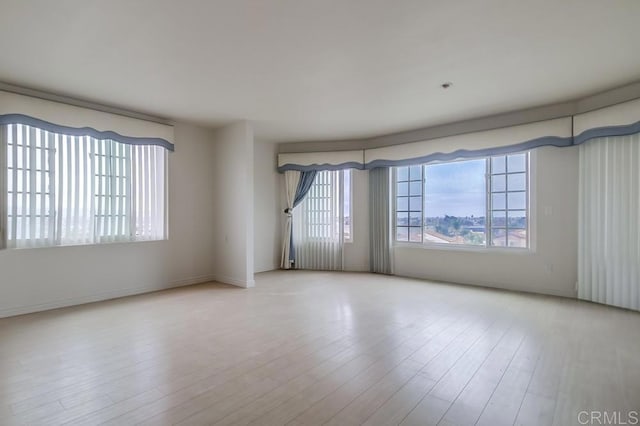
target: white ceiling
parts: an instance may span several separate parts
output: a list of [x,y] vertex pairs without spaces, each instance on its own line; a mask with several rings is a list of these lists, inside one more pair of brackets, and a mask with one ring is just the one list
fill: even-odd
[[[215,126],[238,118],[254,121],[259,138],[281,141],[340,139],[372,136],[573,99],[640,79],[640,0],[453,0],[216,0],[0,0],[0,81],[11,83],[157,115]],[[453,81],[453,87],[445,91],[439,87],[444,81]]]

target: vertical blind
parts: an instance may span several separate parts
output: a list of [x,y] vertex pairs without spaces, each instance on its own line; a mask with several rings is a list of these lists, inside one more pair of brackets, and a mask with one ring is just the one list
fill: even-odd
[[14,248],[140,240],[165,239],[165,189],[166,157],[164,148],[151,145],[130,145],[111,140],[103,140],[88,136],[75,136],[56,133],[23,124],[6,124],[1,129],[4,159],[0,158],[6,165],[5,183],[1,188],[6,192],[5,203],[0,203],[3,213],[3,241],[6,247]]
[[640,134],[624,136],[605,137],[580,145],[580,202],[579,215],[578,298],[633,309],[640,311]]
[[371,169],[369,172],[369,196],[370,244],[370,272],[390,274],[393,272],[391,258],[391,219],[390,184],[390,168],[385,167]]

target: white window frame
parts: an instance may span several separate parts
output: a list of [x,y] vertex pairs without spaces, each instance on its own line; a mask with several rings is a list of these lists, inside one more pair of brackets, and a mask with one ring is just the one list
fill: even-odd
[[[527,247],[515,247],[495,246],[490,244],[492,227],[490,222],[492,213],[491,198],[491,181],[490,177],[491,169],[491,158],[499,155],[478,157],[487,161],[485,172],[486,198],[485,213],[486,238],[485,245],[459,244],[450,244],[428,241],[424,241],[424,232],[425,222],[424,218],[425,204],[425,166],[437,163],[424,163],[407,165],[401,167],[422,166],[422,179],[421,192],[422,202],[421,223],[422,229],[421,242],[401,241],[397,240],[397,167],[392,167],[392,188],[391,192],[392,202],[392,243],[393,247],[463,251],[478,251],[501,252],[517,254],[534,253],[536,249],[535,190],[535,175],[536,155],[535,150],[505,154],[504,156],[527,153],[525,167],[526,191],[526,202],[527,228]],[[470,159],[457,159],[455,160],[438,162],[441,164],[472,160]]]
[[[4,158],[1,172],[5,180],[1,189],[3,198],[0,202],[3,214],[2,221],[2,248],[9,247],[8,240],[10,233],[10,228],[16,227],[16,234],[18,227],[18,218],[23,219],[27,216],[33,218],[40,218],[40,226],[43,227],[43,217],[48,218],[49,238],[53,238],[53,231],[56,219],[53,213],[55,196],[55,192],[53,184],[56,170],[55,157],[55,147],[45,147],[42,139],[44,132],[36,127],[10,125],[15,137],[9,144],[9,127],[0,129],[2,134],[0,148],[3,153]],[[30,228],[29,235],[35,230],[37,221],[33,219],[29,221],[22,220],[22,235]],[[44,179],[40,179],[40,192],[37,188],[38,184],[33,178],[33,172],[48,176],[49,187],[44,189]],[[23,209],[29,204],[29,214],[17,214],[17,206],[20,198]],[[39,212],[31,202],[30,194],[34,194],[40,201],[41,207]],[[18,165],[16,160],[20,157],[25,158],[28,151],[31,164]],[[31,237],[27,238],[15,239],[23,245],[27,245],[39,239]],[[11,206],[16,206],[16,216],[9,208],[9,198],[12,198]],[[22,191],[18,190],[17,183],[22,180]],[[12,145],[12,157],[10,161],[8,151]],[[49,212],[45,214],[45,206],[47,201],[49,206]],[[33,143],[27,144],[24,138],[33,139]],[[35,139],[40,139],[40,146],[36,146]],[[40,157],[40,168],[37,167],[37,157]],[[13,187],[9,187],[9,180],[13,183]],[[12,225],[8,226],[10,216]],[[7,177],[11,171],[12,178]],[[29,180],[29,188],[25,187]],[[18,156],[18,150],[23,154]],[[45,154],[48,158],[45,163]]]
[[[93,217],[96,238],[98,243],[109,242],[110,239],[127,238],[133,228],[135,219],[132,207],[132,197],[130,185],[132,177],[122,170],[123,164],[117,165],[118,161],[130,166],[131,160],[131,151],[125,147],[119,146],[113,141],[106,141],[103,151],[92,153],[91,159],[94,163],[94,189],[93,194],[95,206]],[[127,207],[123,215],[106,208],[107,204],[112,205],[116,203],[122,198]],[[109,229],[114,220],[119,229],[115,233],[111,232],[104,236],[102,235],[104,231]],[[104,213],[101,213],[103,204],[105,206]],[[123,217],[121,221],[116,220],[119,216]],[[125,192],[120,195],[116,192]],[[103,158],[105,163],[100,163]],[[120,153],[114,152],[119,149]]]
[[[519,248],[528,250],[530,245],[529,240],[530,226],[529,228],[530,196],[529,184],[530,176],[530,155],[526,152],[524,173],[525,177],[525,190],[509,190],[508,184],[509,180],[509,175],[521,174],[523,172],[510,172],[507,164],[504,173],[493,173],[493,169],[492,158],[504,156],[495,156],[487,157],[486,170],[486,197],[487,215],[486,220],[488,228],[487,235],[488,237],[486,247],[515,249]],[[509,246],[509,212],[513,210],[517,211],[522,209],[509,209],[509,194],[525,192],[525,213],[527,224],[525,228],[527,237],[527,243],[526,247],[515,247]],[[492,232],[497,229],[504,229],[506,238],[507,246],[495,246],[490,244],[492,238]],[[505,176],[505,191],[492,191],[492,185],[494,176],[502,176]],[[505,223],[504,227],[494,227],[493,222],[493,213],[497,211],[505,211]],[[492,195],[505,193],[505,209],[494,209]],[[504,155],[506,163],[509,155],[513,154]],[[521,228],[512,228],[515,229],[523,229]]]
[[[332,194],[328,196],[315,197],[313,192],[319,180],[319,176],[317,176],[309,192],[303,202],[313,204],[313,199],[318,201],[328,199],[330,203],[337,203],[330,208],[339,216],[330,220],[336,220],[335,224],[330,224],[333,235],[342,236],[342,243],[349,243],[353,242],[353,207],[351,202],[353,195],[353,175],[349,169],[344,170],[330,171],[318,171],[318,174],[323,173],[330,173],[335,175],[329,177],[330,183],[323,183],[332,187],[327,188]],[[345,206],[346,195],[345,192],[345,174],[350,174],[350,185],[349,192],[350,202],[349,206],[350,228],[350,235],[347,237],[344,232]],[[318,224],[313,217],[317,209],[310,210],[304,207],[304,214],[308,216],[306,220],[307,226],[322,226],[325,224]],[[310,236],[314,233],[307,230],[310,240],[331,240],[335,236],[323,237]]]

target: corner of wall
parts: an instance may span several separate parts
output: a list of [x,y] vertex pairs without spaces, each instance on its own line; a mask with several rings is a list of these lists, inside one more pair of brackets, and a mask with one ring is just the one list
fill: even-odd
[[214,152],[211,166],[214,170],[214,176],[211,185],[212,191],[211,195],[216,207],[211,225],[213,232],[214,255],[212,261],[214,265],[214,273],[218,281],[242,287],[249,287],[253,281],[254,263],[254,141],[252,124],[247,121],[239,121],[218,129],[214,135]]

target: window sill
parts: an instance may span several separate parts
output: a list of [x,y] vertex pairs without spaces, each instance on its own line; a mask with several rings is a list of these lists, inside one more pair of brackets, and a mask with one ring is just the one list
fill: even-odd
[[4,252],[42,250],[72,248],[85,248],[89,249],[91,248],[109,246],[126,245],[137,244],[160,243],[170,241],[166,237],[165,239],[151,240],[118,241],[114,241],[97,243],[83,244],[79,243],[58,245],[28,247],[4,247],[0,248],[0,253]]
[[485,247],[466,245],[443,244],[433,243],[426,244],[422,243],[398,242],[394,242],[392,248],[404,248],[428,250],[463,252],[490,254],[493,253],[499,254],[518,255],[529,255],[535,253],[534,248],[517,248],[495,247]]

